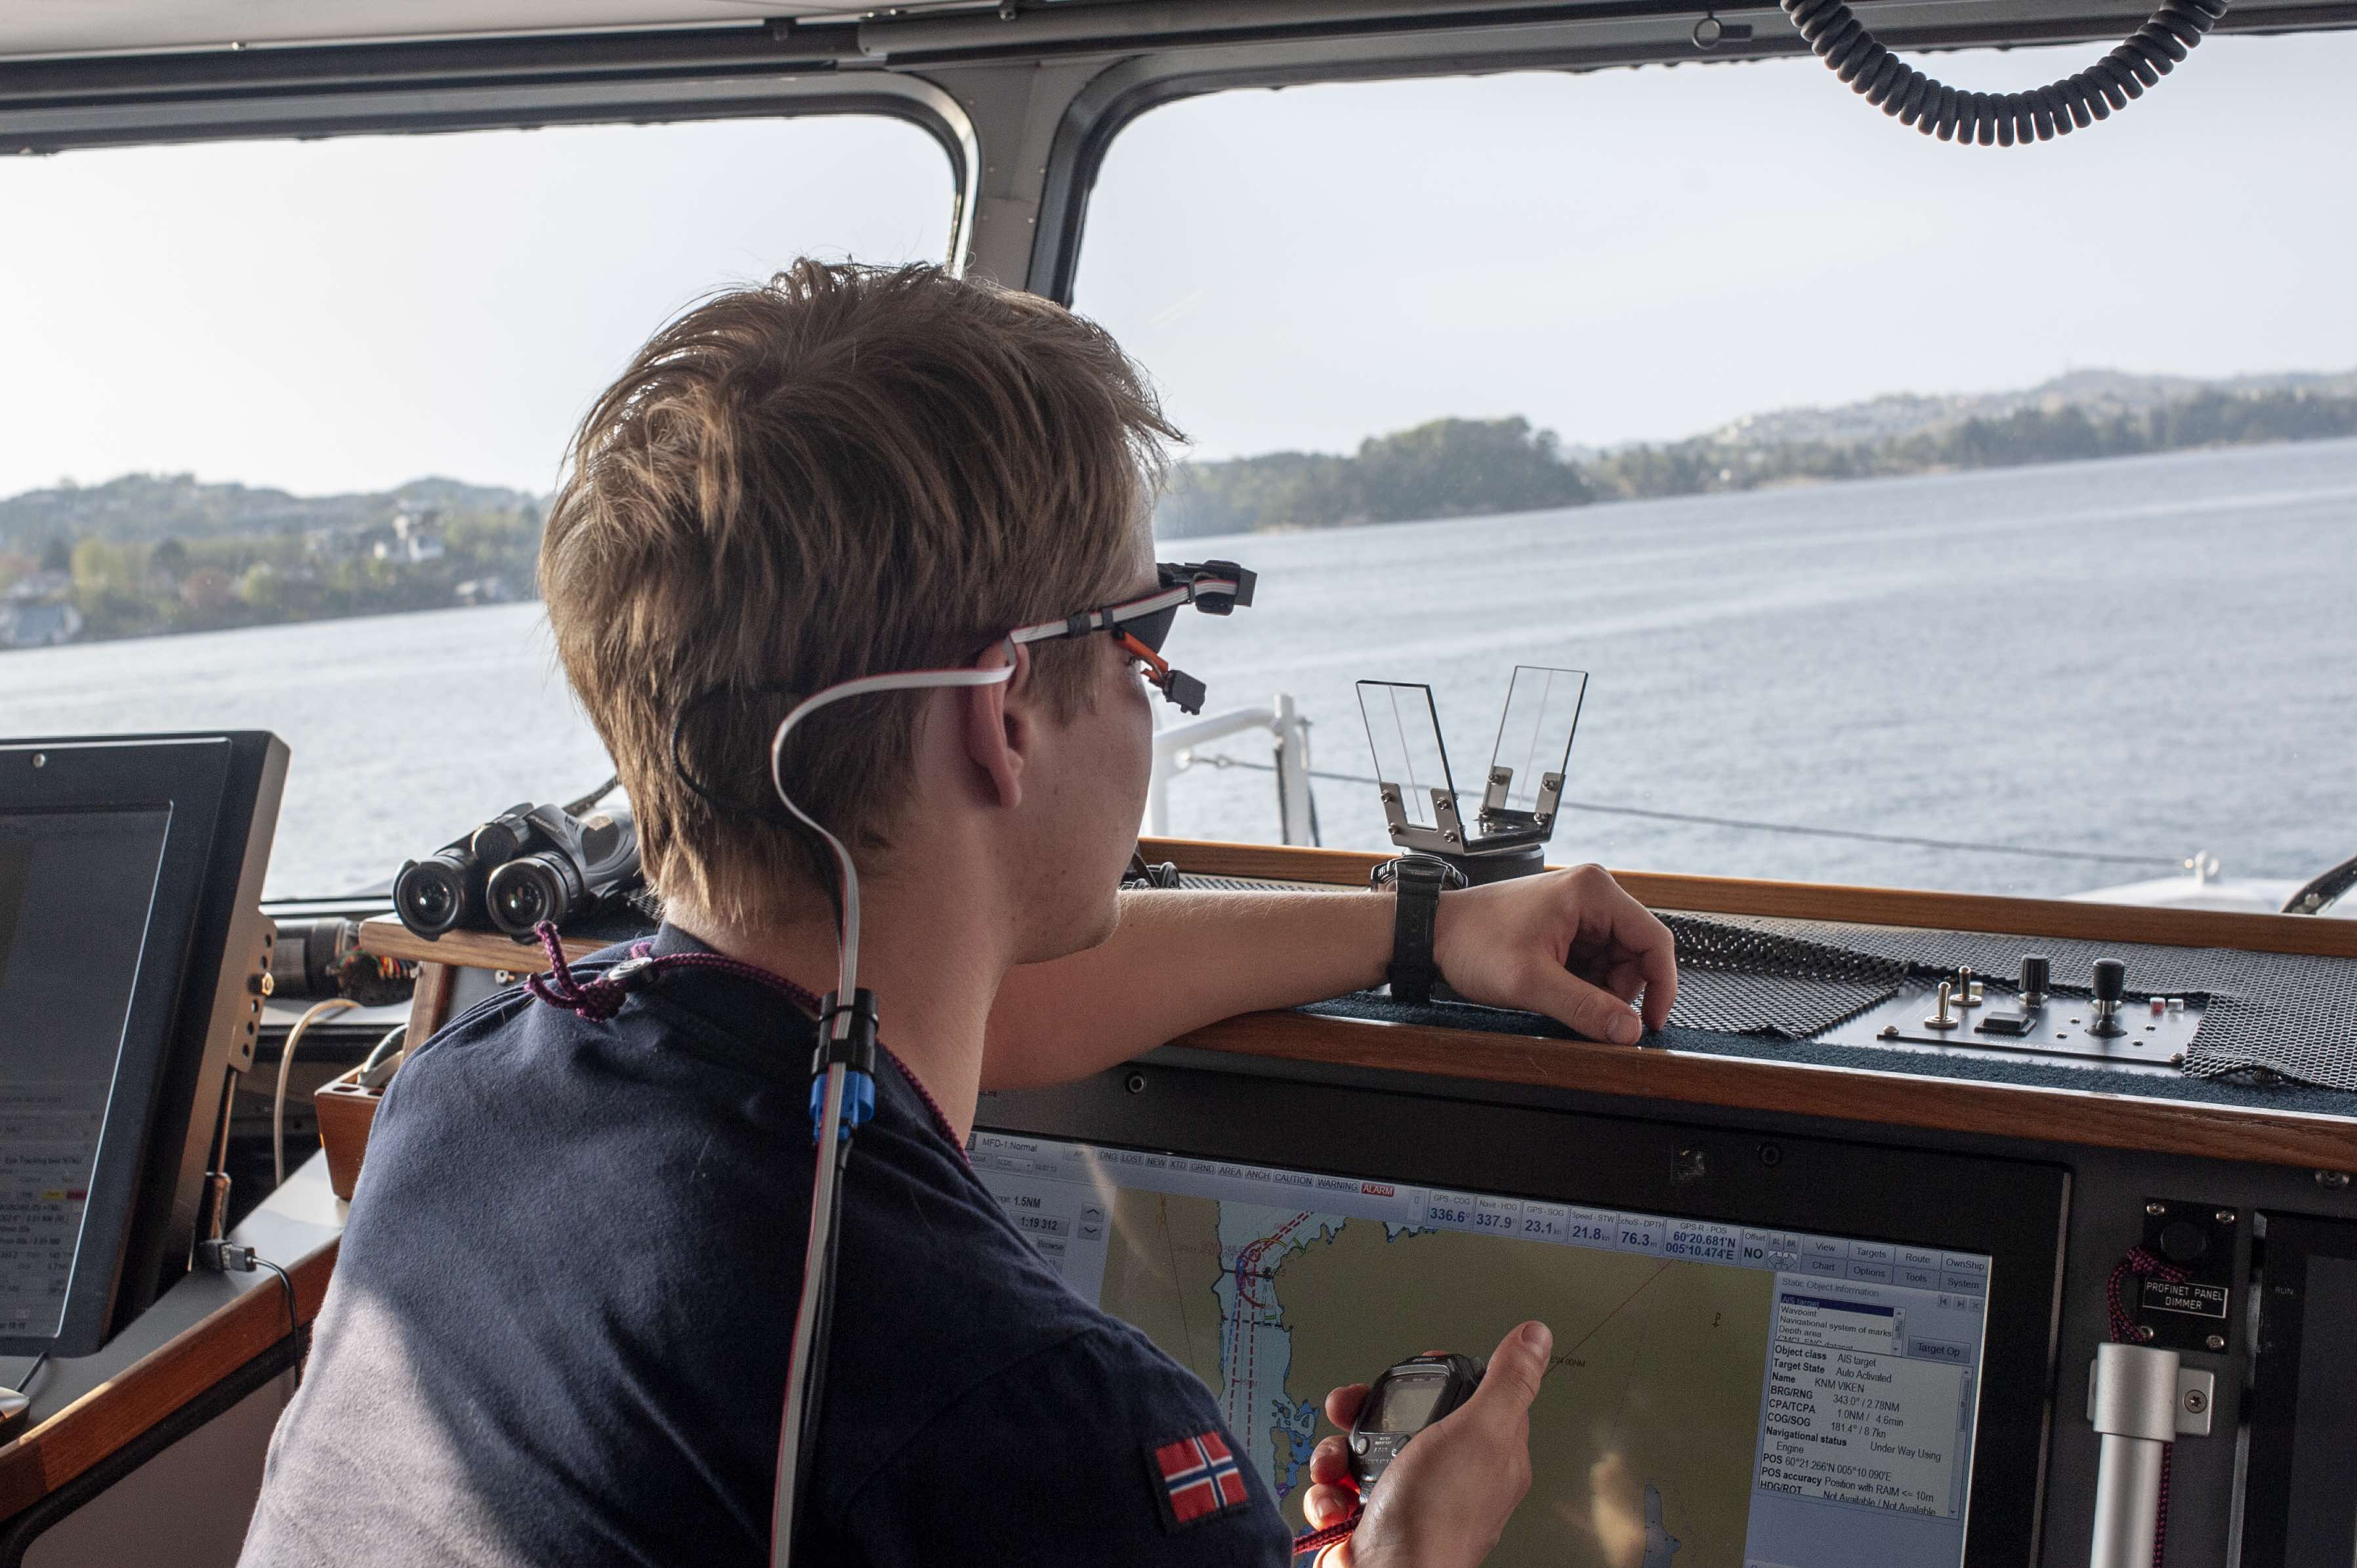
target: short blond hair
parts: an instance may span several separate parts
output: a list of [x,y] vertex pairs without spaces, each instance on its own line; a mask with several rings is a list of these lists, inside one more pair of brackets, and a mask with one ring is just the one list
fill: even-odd
[[[1104,332],[1047,300],[918,266],[887,269],[803,261],[760,287],[713,296],[662,328],[590,410],[576,435],[540,549],[542,585],[559,656],[637,811],[651,885],[673,907],[739,925],[773,920],[813,879],[832,876],[813,841],[785,819],[768,779],[770,735],[793,696],[869,672],[968,662],[1001,632],[1102,602],[1121,591],[1173,430],[1145,378]],[[796,801],[854,846],[882,847],[906,787],[917,707],[909,696],[846,701],[798,727],[784,761]],[[1080,710],[1089,666],[1076,642],[1041,645],[1035,669],[1062,718]]]

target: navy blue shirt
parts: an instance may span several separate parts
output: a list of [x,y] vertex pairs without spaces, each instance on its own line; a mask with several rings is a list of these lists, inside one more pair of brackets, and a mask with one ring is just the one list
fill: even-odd
[[[510,992],[458,1018],[404,1064],[380,1110],[304,1383],[274,1434],[245,1564],[765,1564],[783,1387],[810,1205],[809,1020],[775,991],[735,975],[668,972],[599,1024]],[[1211,1509],[1171,1507],[1167,1448],[1199,1438],[1240,1456],[1204,1387],[1136,1331],[1078,1298],[1008,1223],[922,1090],[893,1064],[878,1070],[878,1107],[849,1162],[829,1371],[797,1562],[898,1567],[920,1564],[1286,1564],[1290,1540],[1261,1477],[1245,1462]],[[666,927],[657,954],[701,949]]]

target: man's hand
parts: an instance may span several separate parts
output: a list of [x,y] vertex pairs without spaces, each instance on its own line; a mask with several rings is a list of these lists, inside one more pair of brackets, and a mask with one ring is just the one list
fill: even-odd
[[[1553,1337],[1544,1325],[1528,1321],[1508,1334],[1491,1357],[1482,1384],[1465,1405],[1414,1437],[1385,1470],[1351,1536],[1320,1554],[1316,1568],[1474,1568],[1485,1560],[1531,1484],[1528,1412],[1548,1368]],[[1344,1519],[1360,1499],[1350,1478],[1344,1439],[1335,1435],[1320,1442],[1311,1457],[1312,1486],[1305,1498],[1306,1518],[1315,1529]],[[1369,1387],[1356,1384],[1329,1392],[1325,1406],[1329,1419],[1346,1430],[1358,1415]]]
[[[1674,938],[1665,926],[1622,889],[1604,869],[1592,865],[1445,893],[1441,898],[1435,940],[1435,960],[1448,985],[1469,1001],[1546,1014],[1589,1038],[1633,1045],[1645,1028],[1660,1028],[1668,1018],[1676,990]],[[1634,1005],[1642,993],[1642,1018]]]

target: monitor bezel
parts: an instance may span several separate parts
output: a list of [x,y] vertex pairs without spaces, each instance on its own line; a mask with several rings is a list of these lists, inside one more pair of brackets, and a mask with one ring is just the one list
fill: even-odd
[[251,1062],[261,998],[244,996],[231,971],[261,957],[269,927],[258,908],[288,756],[285,743],[267,732],[204,733],[0,741],[0,811],[38,813],[161,810],[168,816],[149,914],[61,1320],[54,1336],[0,1335],[0,1354],[77,1356],[94,1352],[188,1267],[210,1148],[232,1061]]
[[[2036,1559],[2060,1322],[2060,1287],[2072,1176],[2059,1165],[1483,1101],[1473,1097],[1275,1078],[1262,1060],[1248,1073],[1155,1063],[1132,1065],[1059,1088],[984,1093],[975,1131],[1044,1137],[1332,1175],[1983,1253],[1993,1260],[1968,1505],[1964,1568],[2030,1568]],[[1934,1225],[1908,1194],[1935,1192],[1942,1207]]]
[[[2346,1557],[2346,1542],[2319,1541],[2299,1532],[2313,1513],[2295,1517],[2295,1505],[2309,1501],[2297,1484],[2314,1452],[2330,1447],[2333,1458],[2326,1464],[2346,1479],[2357,1467],[2327,1423],[2328,1412],[2316,1410],[2302,1386],[2309,1349],[2309,1266],[2317,1260],[2357,1262],[2357,1223],[2333,1217],[2269,1212],[2266,1216],[2254,1348],[2242,1563],[2249,1568],[2286,1568],[2301,1563],[2331,1561],[2323,1553],[2338,1544]],[[2330,1355],[2341,1352],[2339,1343],[2320,1323],[2317,1338]]]

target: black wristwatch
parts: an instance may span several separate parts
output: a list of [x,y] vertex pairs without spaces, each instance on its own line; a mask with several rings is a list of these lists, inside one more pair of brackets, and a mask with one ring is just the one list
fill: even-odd
[[1389,886],[1394,889],[1394,949],[1386,974],[1394,1000],[1419,1004],[1429,1002],[1441,977],[1435,958],[1435,940],[1439,897],[1444,890],[1467,886],[1467,876],[1446,861],[1433,855],[1409,854],[1383,862],[1371,872],[1370,887],[1380,890]]

